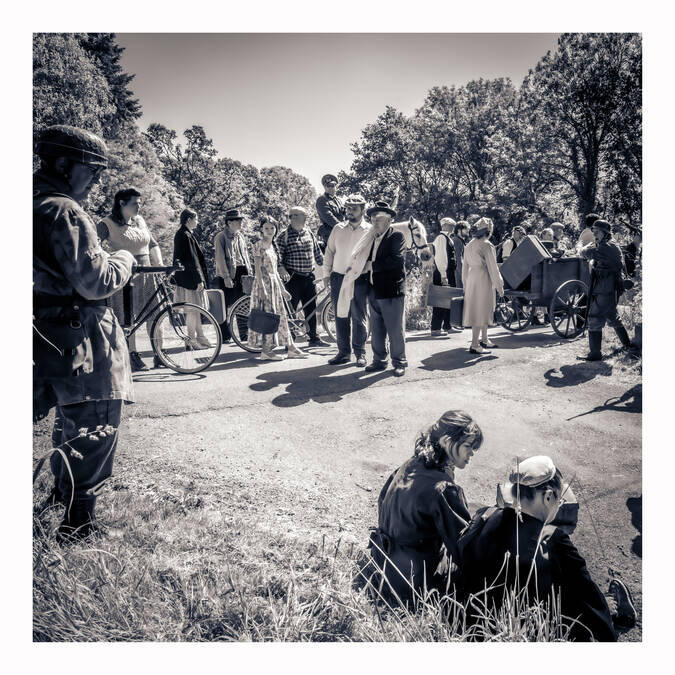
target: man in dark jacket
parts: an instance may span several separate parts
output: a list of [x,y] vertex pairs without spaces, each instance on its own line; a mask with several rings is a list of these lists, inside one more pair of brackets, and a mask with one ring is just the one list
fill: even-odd
[[404,302],[405,298],[405,239],[402,233],[394,230],[391,225],[396,213],[387,202],[379,201],[367,211],[376,235],[366,268],[369,273],[370,284],[368,298],[371,311],[371,318],[373,361],[365,370],[369,373],[386,369],[388,353],[385,340],[388,336],[395,376],[403,376],[408,365],[405,350]]
[[454,227],[454,233],[452,237],[452,241],[454,245],[455,255],[455,286],[462,289],[462,269],[464,249],[469,237],[469,225],[467,221],[459,221]]
[[551,524],[564,497],[562,476],[548,456],[537,456],[523,460],[511,474],[509,483],[504,486],[503,493],[511,496],[512,504],[478,511],[459,540],[461,585],[468,602],[473,621],[478,621],[481,610],[501,607],[505,590],[519,592],[527,590],[527,601],[532,604],[538,601],[559,606],[566,623],[571,624],[568,639],[578,641],[616,641],[615,624],[627,628],[635,624],[636,614],[629,591],[619,579],[611,580],[607,598],[591,578],[584,560],[566,533]]
[[107,164],[107,150],[103,141],[92,133],[70,126],[58,125],[42,130],[35,148],[43,166],[34,177],[33,212],[33,290],[34,326],[33,361],[34,420],[41,419],[56,406],[52,445],[63,450],[67,463],[58,452],[51,455],[51,467],[55,481],[49,502],[66,506],[64,518],[58,530],[57,539],[62,542],[89,536],[94,530],[96,494],[102,482],[111,476],[123,401],[134,401],[129,354],[124,334],[107,299],[125,286],[131,275],[135,260],[131,253],[121,250],[110,255],[102,249],[95,226],[81,206]]
[[617,306],[619,297],[623,291],[623,278],[622,273],[625,268],[621,249],[611,236],[611,226],[609,222],[600,219],[593,222],[592,229],[595,242],[581,249],[581,255],[591,261],[592,270],[591,275],[590,302],[588,316],[589,354],[577,357],[581,360],[596,361],[602,359],[601,347],[602,339],[602,331],[606,323],[613,327],[624,348],[631,351],[632,346],[629,336],[618,314]]
[[331,174],[327,174],[322,177],[321,181],[325,191],[324,195],[319,196],[316,202],[316,208],[321,224],[318,229],[317,234],[321,244],[322,251],[324,251],[331,232],[334,226],[345,219],[345,208],[341,199],[335,195],[338,182],[337,177]]

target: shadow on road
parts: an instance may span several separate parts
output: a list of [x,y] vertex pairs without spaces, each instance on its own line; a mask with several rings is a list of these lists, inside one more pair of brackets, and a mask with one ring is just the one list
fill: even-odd
[[626,505],[631,514],[631,524],[635,527],[639,534],[632,540],[631,551],[640,558],[642,558],[642,494],[638,497],[627,498]]
[[203,379],[207,376],[203,373],[189,374],[183,374],[168,370],[168,368],[154,371],[138,373],[134,373],[133,378],[133,382],[150,382],[155,383],[159,382],[166,383],[174,383],[178,380],[183,381],[187,381]]
[[545,372],[544,376],[547,386],[558,388],[572,386],[587,382],[593,379],[597,376],[610,376],[612,372],[612,366],[603,361],[596,362],[581,362],[577,364],[563,365],[558,369],[552,368]]
[[609,410],[619,412],[642,413],[642,384],[637,384],[625,392],[619,397],[613,397],[607,400],[602,404],[590,410],[568,418],[567,421],[583,416],[595,413]]
[[490,340],[499,345],[499,349],[515,349],[525,347],[537,347],[548,348],[557,346],[570,342],[557,335],[552,330],[535,332],[535,330],[527,330],[520,332],[511,332],[498,335],[490,335]]
[[[261,373],[257,378],[258,382],[251,384],[250,389],[257,391],[267,391],[279,386],[288,385],[285,392],[272,400],[273,405],[280,407],[295,407],[313,400],[318,403],[338,402],[343,395],[364,389],[381,380],[393,376],[393,369],[371,373],[366,373],[363,368],[355,369],[353,365],[346,364],[342,366],[322,365],[285,371]],[[346,370],[344,375],[335,374]]]
[[427,358],[421,361],[420,369],[429,371],[444,370],[449,371],[473,366],[479,363],[494,360],[499,357],[492,353],[486,353],[482,355],[471,354],[467,348],[456,348],[451,350],[434,354]]

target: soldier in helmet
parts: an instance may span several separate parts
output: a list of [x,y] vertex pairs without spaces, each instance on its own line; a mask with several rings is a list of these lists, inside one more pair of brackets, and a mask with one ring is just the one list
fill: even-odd
[[111,255],[102,250],[95,226],[81,205],[107,166],[107,150],[103,141],[93,133],[71,126],[57,125],[46,128],[39,135],[35,149],[42,166],[34,176],[33,216],[34,346],[34,421],[45,417],[52,407],[56,408],[52,441],[55,448],[61,446],[68,460],[68,466],[57,452],[52,455],[51,466],[55,481],[50,500],[67,508],[56,537],[62,542],[88,536],[94,529],[94,512],[97,488],[111,474],[123,401],[133,401],[133,391],[129,355],[124,334],[107,299],[126,284],[132,273],[135,257],[123,249]]
[[624,349],[633,351],[633,346],[626,330],[618,314],[617,307],[619,297],[623,291],[623,279],[624,261],[620,247],[612,238],[611,224],[607,221],[598,218],[591,226],[595,242],[581,249],[581,255],[591,261],[592,269],[588,319],[589,351],[588,355],[577,357],[581,360],[596,361],[602,359],[601,347],[602,339],[602,331],[606,323],[613,327]]

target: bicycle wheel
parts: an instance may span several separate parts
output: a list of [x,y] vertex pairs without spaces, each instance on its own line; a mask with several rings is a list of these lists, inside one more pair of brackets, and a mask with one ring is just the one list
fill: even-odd
[[250,296],[244,295],[235,301],[228,312],[228,325],[232,338],[239,347],[251,353],[260,353],[262,348],[254,348],[248,345],[248,318],[250,311]]
[[[151,330],[151,339],[153,351],[165,366],[179,373],[192,374],[197,373],[209,367],[219,355],[222,343],[220,328],[215,318],[205,309],[197,305],[189,303],[174,303],[163,309],[154,320]],[[188,324],[198,332],[200,327],[204,339],[191,338],[188,334]]]
[[[332,301],[329,299],[322,308],[320,318],[328,336],[332,341],[337,342],[337,335],[335,325],[335,313]],[[371,330],[370,315],[368,307],[366,305],[366,329],[367,333],[366,340],[370,337]]]

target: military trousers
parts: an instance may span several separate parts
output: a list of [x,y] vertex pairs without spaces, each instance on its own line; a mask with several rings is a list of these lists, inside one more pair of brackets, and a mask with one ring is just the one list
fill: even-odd
[[[119,399],[87,401],[56,407],[52,439],[53,447],[61,447],[68,460],[70,472],[62,456],[56,452],[52,454],[50,461],[56,489],[65,500],[69,500],[74,489],[76,497],[99,486],[103,481],[111,476],[115,451],[117,446],[123,401]],[[94,432],[98,426],[103,427],[109,426],[115,430],[104,435]]]

